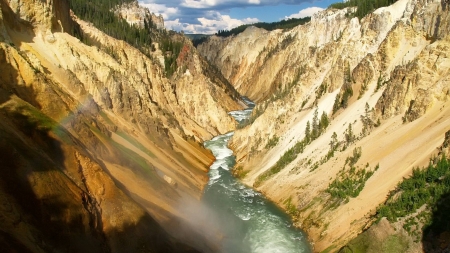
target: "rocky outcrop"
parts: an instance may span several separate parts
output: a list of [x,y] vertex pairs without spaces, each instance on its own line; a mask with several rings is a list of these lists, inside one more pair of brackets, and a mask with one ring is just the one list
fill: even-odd
[[20,28],[19,23],[32,26],[47,35],[51,35],[52,32],[59,31],[71,31],[74,24],[67,12],[69,8],[69,2],[65,0],[53,2],[37,1],[24,3],[17,0],[4,1],[2,8],[7,9],[12,12],[15,18],[11,17],[13,22],[8,25],[13,26],[16,28]]
[[[145,28],[149,29],[152,26],[160,30],[164,29],[164,20],[162,15],[158,15],[151,13],[149,9],[139,6],[138,2],[125,3],[122,5],[117,7],[114,11],[115,14],[124,19],[131,25],[135,25],[141,28]],[[149,25],[147,28],[145,24]]]
[[445,137],[444,141],[440,147],[438,149],[438,153],[437,157],[440,157],[444,155],[444,156],[449,157],[450,155],[450,130],[445,133]]
[[[106,35],[92,25],[69,15],[68,3],[64,0],[47,2],[1,1],[0,32],[0,139],[1,167],[0,196],[3,200],[0,210],[0,218],[5,225],[0,229],[0,244],[2,249],[35,252],[61,251],[66,252],[196,252],[192,247],[208,253],[216,247],[215,242],[207,241],[201,233],[188,225],[189,216],[179,209],[181,203],[197,202],[207,180],[206,171],[214,158],[199,142],[234,129],[235,123],[226,111],[243,108],[243,104],[236,99],[236,91],[217,73],[207,71],[209,67],[188,41],[176,35],[172,38],[184,44],[177,62],[179,67],[170,78],[166,77],[163,66],[156,60],[160,51],[147,56],[126,43]],[[87,45],[69,34],[71,23],[94,45]]]
[[[287,31],[277,30],[270,32],[251,27],[239,35],[226,38],[212,37],[198,48],[202,55],[217,66],[239,91],[259,103],[254,112],[254,123],[235,132],[230,144],[237,154],[237,165],[245,176],[243,180],[246,184],[254,186],[291,213],[299,226],[307,231],[317,251],[333,248],[337,250],[372,222],[370,218],[379,204],[384,202],[387,195],[403,178],[409,175],[414,167],[427,164],[430,157],[441,144],[449,124],[449,39],[448,23],[450,19],[447,2],[441,1],[400,0],[390,6],[379,9],[361,19],[351,17],[354,9],[328,9],[314,15],[309,23]],[[362,155],[354,165],[359,170],[365,168],[374,172],[358,195],[340,203],[329,192],[332,181],[342,179],[343,171],[349,175],[348,162],[360,148]],[[330,124],[310,141],[305,141],[305,131],[308,121],[312,130],[317,124],[323,113],[329,117]],[[313,124],[316,109],[319,117]],[[373,170],[379,163],[379,169]]]
[[386,119],[404,112],[404,121],[409,122],[413,121],[424,115],[433,105],[434,101],[445,101],[450,93],[448,84],[449,80],[446,74],[449,68],[448,63],[449,54],[448,45],[450,41],[447,37],[443,39],[435,42],[425,48],[416,59],[405,65],[397,66],[392,73],[389,80],[386,83],[386,87],[381,98],[378,102],[376,107]]
[[[151,127],[156,128],[159,120],[175,128],[179,124],[178,130],[189,136],[193,136],[198,140],[206,140],[219,133],[224,133],[233,129],[235,124],[233,119],[226,112],[241,107],[234,101],[230,101],[225,87],[221,87],[212,82],[209,76],[202,75],[203,62],[187,40],[183,40],[184,45],[185,57],[189,57],[192,61],[180,57],[180,61],[193,63],[185,65],[172,79],[165,79],[164,71],[158,62],[154,62],[134,48],[103,34],[94,27],[82,21],[79,21],[85,36],[95,37],[106,48],[114,48],[115,52],[113,56],[101,51],[92,50],[87,48],[79,58],[77,51],[72,49],[62,41],[56,43],[62,47],[55,50],[55,54],[62,52],[75,52],[74,55],[65,55],[67,61],[64,67],[73,72],[82,83],[86,85],[88,91],[100,105],[117,113],[124,114],[125,119],[138,121],[145,129]],[[83,54],[93,54],[95,59],[102,59],[102,62],[83,58]],[[224,106],[216,106],[218,100],[223,97]],[[154,57],[158,58],[158,52],[155,52]],[[177,121],[170,121],[173,116]],[[165,110],[170,113],[165,113],[160,110]],[[144,118],[142,114],[148,114]]]

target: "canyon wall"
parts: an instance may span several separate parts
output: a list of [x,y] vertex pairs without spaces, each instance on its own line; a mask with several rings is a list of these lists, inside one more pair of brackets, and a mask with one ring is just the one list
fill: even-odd
[[[196,204],[208,179],[206,173],[214,158],[201,144],[205,140],[234,129],[236,123],[226,112],[243,108],[236,91],[202,59],[189,41],[176,33],[171,38],[182,43],[182,51],[177,59],[179,68],[170,78],[165,75],[161,50],[154,50],[151,55],[145,55],[125,42],[108,36],[92,25],[70,14],[68,1],[1,1],[0,32],[0,127],[1,143],[0,218],[2,222],[0,244],[3,249],[19,249],[24,252],[47,252],[52,251],[77,252],[197,252],[193,248],[207,252],[216,250],[218,238],[206,238],[204,228],[195,224],[182,208],[185,203]],[[70,34],[76,29],[92,44],[87,45]]]
[[[281,30],[269,31],[252,27],[237,35],[225,38],[214,36],[198,47],[201,54],[220,69],[225,77],[244,95],[258,102],[249,125],[237,130],[230,144],[237,154],[236,174],[247,184],[255,187],[288,211],[294,218],[298,226],[306,230],[314,244],[315,251],[338,250],[372,223],[376,209],[403,178],[410,175],[414,167],[428,164],[429,158],[437,153],[450,126],[450,64],[449,7],[446,1],[399,0],[391,6],[380,8],[361,19],[352,16],[355,8],[328,9],[314,15],[309,23],[286,31]],[[350,180],[356,172],[371,171],[361,185],[355,183],[354,188],[362,187],[356,196],[338,197],[332,196],[332,184]],[[418,251],[422,245],[411,240],[411,251]]]

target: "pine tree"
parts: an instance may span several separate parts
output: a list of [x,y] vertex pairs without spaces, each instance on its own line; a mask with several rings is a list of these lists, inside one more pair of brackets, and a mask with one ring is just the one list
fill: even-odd
[[352,125],[350,122],[349,125],[346,131],[345,136],[346,141],[347,145],[351,144],[355,139],[355,136],[352,129]]
[[332,136],[330,137],[332,138],[329,145],[330,145],[330,149],[333,150],[335,150],[337,147],[338,139],[337,141],[337,136],[336,132],[333,132]]
[[308,121],[306,126],[305,133],[305,138],[304,138],[306,143],[309,143],[311,139],[311,129],[310,122]]
[[316,139],[319,135],[319,129],[318,112],[318,108],[315,109],[317,110],[315,110],[312,122],[312,132],[311,136],[312,140]]
[[326,113],[325,112],[324,110],[321,116],[319,127],[320,127],[320,133],[321,133],[328,127],[329,123],[329,119]]
[[365,112],[366,118],[369,116],[370,108],[369,104],[366,102],[365,107]]
[[351,83],[352,81],[351,73],[350,68],[350,64],[351,63],[347,62],[345,71],[345,75],[344,79],[345,77],[344,81],[347,83]]
[[371,118],[372,110],[371,112],[370,107],[368,103],[366,103],[365,107],[365,111],[364,115],[361,115],[361,121],[363,125],[363,135],[366,135],[369,130],[373,128],[374,124]]
[[335,101],[333,107],[333,114],[334,114],[340,109],[341,97],[340,93],[339,92],[336,96]]

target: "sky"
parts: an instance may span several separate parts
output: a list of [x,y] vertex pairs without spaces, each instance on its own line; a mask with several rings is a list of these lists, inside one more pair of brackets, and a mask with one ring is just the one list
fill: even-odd
[[187,33],[202,34],[213,34],[220,30],[229,30],[243,24],[249,24],[259,22],[274,22],[289,18],[299,18],[309,16],[327,7],[332,3],[337,2],[342,0],[271,0],[188,0],[139,0],[140,5],[149,8],[151,12],[162,15],[165,21],[166,28]]

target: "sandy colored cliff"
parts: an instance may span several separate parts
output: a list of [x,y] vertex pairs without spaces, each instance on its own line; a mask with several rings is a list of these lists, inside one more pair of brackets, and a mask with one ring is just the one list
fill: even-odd
[[[337,250],[369,225],[378,205],[384,202],[388,193],[417,166],[424,166],[442,144],[450,125],[450,48],[448,3],[438,1],[420,1],[400,0],[390,6],[381,8],[361,19],[348,17],[355,9],[328,9],[313,16],[311,22],[288,31],[277,30],[269,32],[252,27],[235,36],[224,38],[214,36],[199,46],[199,51],[210,61],[215,64],[238,90],[258,103],[254,113],[255,122],[236,132],[230,144],[237,154],[238,167],[244,183],[255,187],[295,216],[298,226],[306,230],[317,252],[327,249]],[[367,168],[374,171],[357,197],[337,204],[326,190],[347,163],[347,158],[353,156],[355,148],[361,147],[361,156],[355,166],[360,169]],[[304,139],[307,122],[312,123],[316,109],[319,117],[324,113],[328,116],[330,123],[324,131],[278,172],[270,174],[270,170],[288,150]],[[333,133],[337,135],[338,148],[332,157],[328,156]],[[351,123],[354,136],[347,144],[345,136]],[[347,166],[343,173],[349,173]]]
[[[0,244],[2,248],[34,252],[62,251],[67,252],[178,252],[216,251],[217,242],[207,241],[200,231],[188,225],[189,216],[178,208],[183,203],[197,203],[207,179],[206,171],[215,157],[201,145],[202,141],[235,128],[235,122],[226,112],[244,107],[224,78],[214,74],[189,41],[178,34],[170,38],[183,44],[182,54],[176,59],[180,66],[170,78],[165,75],[164,67],[158,59],[159,50],[148,56],[123,41],[112,38],[90,24],[70,14],[68,1],[1,1],[0,23],[0,59],[1,171],[0,196],[4,200],[0,212],[2,223]],[[89,46],[70,34],[75,28],[81,31]]]

